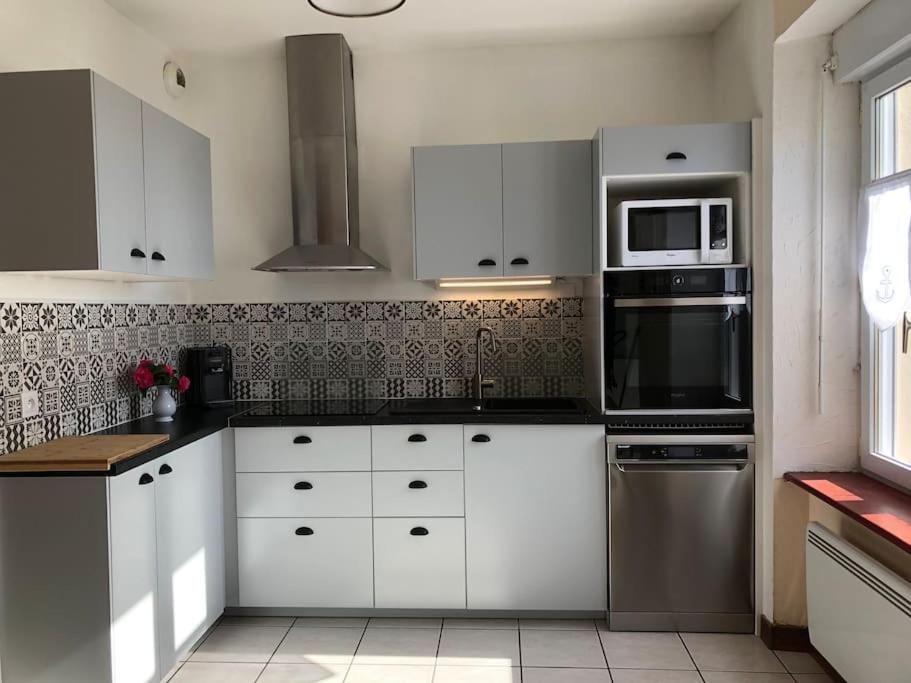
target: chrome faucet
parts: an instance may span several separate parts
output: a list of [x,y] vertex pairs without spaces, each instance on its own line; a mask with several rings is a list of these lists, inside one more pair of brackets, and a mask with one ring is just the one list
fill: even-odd
[[484,326],[480,326],[476,332],[476,367],[471,386],[475,410],[481,410],[482,406],[484,389],[493,387],[495,382],[491,379],[485,379],[483,375],[484,371],[483,367],[484,359],[482,341],[483,333],[489,334],[495,352],[496,350],[496,339],[493,331],[490,327]]

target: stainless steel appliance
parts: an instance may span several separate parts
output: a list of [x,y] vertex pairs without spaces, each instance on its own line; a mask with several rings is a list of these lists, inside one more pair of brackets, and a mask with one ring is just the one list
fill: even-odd
[[608,262],[620,266],[641,266],[731,264],[733,259],[732,211],[733,201],[729,198],[699,198],[695,199],[670,199],[623,201],[616,206],[613,225],[608,229],[610,253]]
[[609,609],[611,630],[753,632],[755,625],[754,598],[754,465],[753,436],[707,435],[664,435],[608,436],[609,522]]
[[190,405],[209,407],[222,406],[233,402],[233,369],[231,349],[226,346],[214,346],[212,347],[193,347],[186,349],[184,363],[190,383],[186,401]]
[[752,407],[751,304],[749,270],[742,267],[609,271],[604,273],[604,413],[645,416],[678,415],[741,415],[751,424]]

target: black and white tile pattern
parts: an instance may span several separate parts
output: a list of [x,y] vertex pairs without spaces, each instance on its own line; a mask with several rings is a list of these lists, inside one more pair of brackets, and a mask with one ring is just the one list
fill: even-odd
[[[491,395],[582,395],[582,306],[579,298],[429,301],[381,301],[227,304],[145,304],[0,302],[0,454],[61,436],[86,433],[149,414],[152,396],[142,399],[129,377],[138,360],[148,357],[177,364],[182,347],[223,343],[233,349],[235,368],[235,397],[240,400],[454,397],[465,396],[475,362],[474,335],[481,324],[493,328],[497,347],[485,339],[486,375],[496,380]],[[26,419],[22,414],[22,391],[38,391],[42,414]]]

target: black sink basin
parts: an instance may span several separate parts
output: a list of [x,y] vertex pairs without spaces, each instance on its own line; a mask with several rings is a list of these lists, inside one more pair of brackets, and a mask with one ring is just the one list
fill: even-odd
[[580,411],[575,401],[567,398],[504,398],[485,398],[480,409],[472,399],[410,399],[392,402],[389,408],[389,413],[395,415],[418,414],[465,414],[490,413],[575,413]]

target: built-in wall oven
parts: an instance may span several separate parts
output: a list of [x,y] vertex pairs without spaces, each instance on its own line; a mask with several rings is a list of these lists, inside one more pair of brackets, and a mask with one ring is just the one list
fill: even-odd
[[749,269],[741,267],[622,270],[604,272],[604,413],[620,416],[738,416],[751,423],[752,405],[751,287]]

